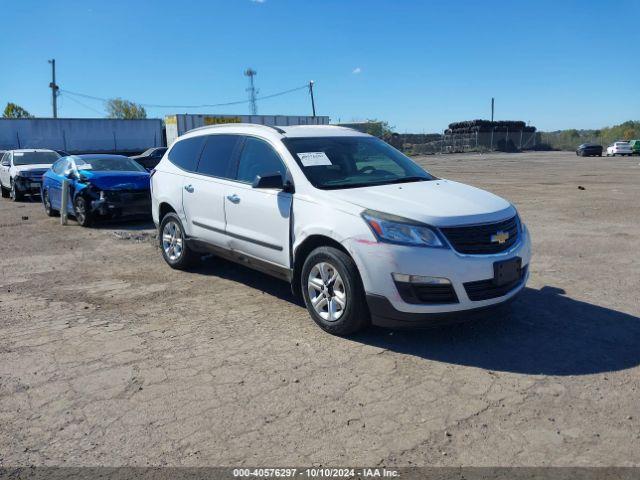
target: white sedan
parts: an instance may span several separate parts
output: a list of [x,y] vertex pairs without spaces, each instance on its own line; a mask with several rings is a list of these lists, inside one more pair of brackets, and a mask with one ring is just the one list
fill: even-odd
[[626,155],[631,156],[633,152],[632,153],[632,148],[629,142],[615,142],[608,146],[606,151],[606,155],[609,156],[622,155]]

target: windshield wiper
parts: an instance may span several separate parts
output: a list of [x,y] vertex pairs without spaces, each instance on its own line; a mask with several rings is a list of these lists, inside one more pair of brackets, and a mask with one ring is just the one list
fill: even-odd
[[411,176],[407,177],[399,178],[383,181],[377,182],[370,185],[382,185],[389,184],[406,183],[424,181],[429,181],[430,179],[425,177],[417,176]]
[[382,180],[375,182],[341,183],[343,184],[326,184],[321,187],[324,189],[338,189],[357,188],[377,186],[392,184],[403,183],[415,182],[422,181],[429,181],[433,179],[425,177],[415,176],[411,176],[407,177],[393,179],[389,180]]

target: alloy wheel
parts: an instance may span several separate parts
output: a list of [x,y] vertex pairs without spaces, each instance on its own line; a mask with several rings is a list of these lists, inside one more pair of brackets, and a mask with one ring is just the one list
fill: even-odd
[[328,262],[320,262],[311,268],[307,281],[307,285],[309,297],[311,304],[318,315],[326,321],[334,322],[340,319],[344,313],[347,303],[347,298],[346,289],[343,280],[336,268]]
[[86,219],[86,208],[85,203],[80,197],[76,203],[75,210],[77,222],[82,225],[85,223]]
[[172,262],[179,260],[183,252],[183,237],[181,228],[174,220],[170,220],[164,226],[162,234],[162,244],[164,252],[168,259]]

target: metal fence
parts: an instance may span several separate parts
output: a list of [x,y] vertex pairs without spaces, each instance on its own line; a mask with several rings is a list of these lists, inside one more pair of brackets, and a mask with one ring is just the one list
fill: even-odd
[[534,132],[522,130],[508,131],[510,130],[494,130],[485,132],[453,133],[446,133],[442,134],[440,139],[422,144],[407,145],[406,150],[413,154],[458,153],[474,151],[494,151],[515,152],[523,150],[527,150],[536,149],[540,142],[539,132]]

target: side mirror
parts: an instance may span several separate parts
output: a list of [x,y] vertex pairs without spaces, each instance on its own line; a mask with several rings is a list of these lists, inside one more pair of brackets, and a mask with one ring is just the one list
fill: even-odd
[[71,179],[75,178],[75,175],[72,169],[67,169],[63,172],[63,176],[68,178]]
[[278,171],[273,173],[269,173],[262,175],[256,175],[256,176],[252,184],[252,188],[265,189],[277,189],[284,190],[284,182],[282,176]]

